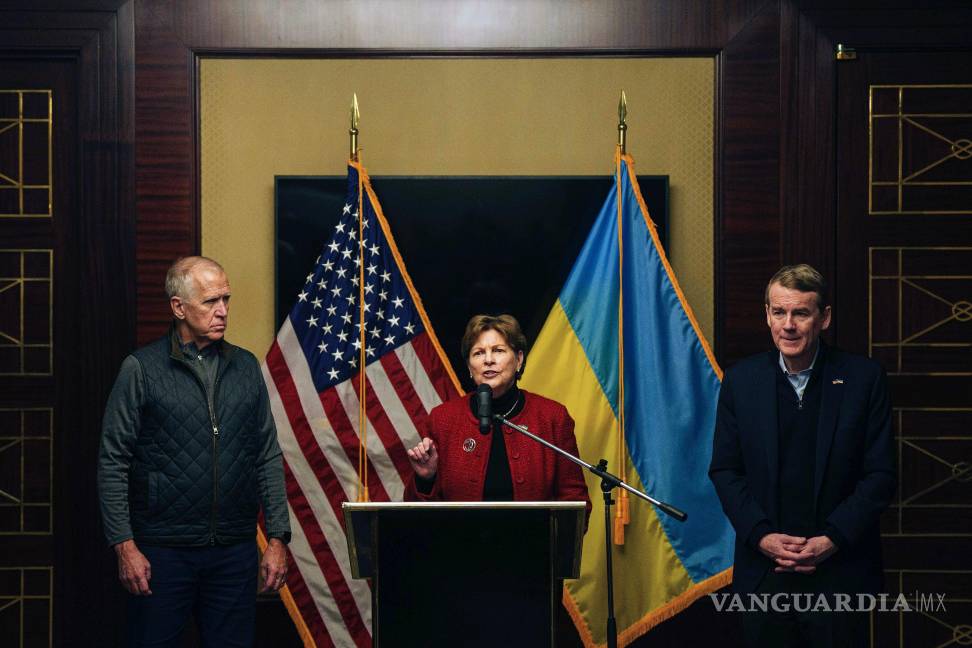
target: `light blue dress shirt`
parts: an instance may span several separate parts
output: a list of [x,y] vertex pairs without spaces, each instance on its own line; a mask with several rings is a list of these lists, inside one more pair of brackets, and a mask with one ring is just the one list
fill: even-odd
[[792,374],[787,368],[781,351],[779,355],[779,366],[795,391],[799,401],[802,403],[804,393],[811,376],[819,351],[820,346],[818,341],[812,362],[807,369]]

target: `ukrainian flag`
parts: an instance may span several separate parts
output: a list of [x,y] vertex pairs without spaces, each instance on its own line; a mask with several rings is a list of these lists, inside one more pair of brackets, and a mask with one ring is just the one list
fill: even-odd
[[[707,476],[721,372],[680,289],[639,190],[630,156],[616,157],[616,181],[533,348],[522,386],[565,404],[575,420],[580,456],[592,464],[605,457],[610,471],[621,476],[630,484],[689,513],[687,522],[679,523],[637,497],[618,504],[614,529],[615,610],[622,647],[704,595],[728,584],[731,579],[733,533]],[[606,592],[604,511],[598,479],[586,474],[594,509],[585,539],[580,578],[565,585],[564,601],[587,647],[605,645]]]

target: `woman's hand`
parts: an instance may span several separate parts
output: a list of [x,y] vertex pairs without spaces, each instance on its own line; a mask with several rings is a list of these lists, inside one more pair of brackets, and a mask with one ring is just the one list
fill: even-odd
[[407,451],[408,458],[411,465],[416,474],[423,479],[430,480],[434,479],[437,472],[438,456],[434,442],[430,438],[426,437],[418,444]]

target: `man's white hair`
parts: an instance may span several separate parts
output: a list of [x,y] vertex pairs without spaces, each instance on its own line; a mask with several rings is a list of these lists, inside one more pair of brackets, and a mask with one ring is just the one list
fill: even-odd
[[195,287],[192,273],[196,268],[201,266],[209,269],[213,269],[225,274],[224,270],[220,264],[214,260],[203,256],[185,256],[177,259],[172,263],[166,274],[165,287],[167,295],[170,299],[177,296],[183,299],[191,298]]

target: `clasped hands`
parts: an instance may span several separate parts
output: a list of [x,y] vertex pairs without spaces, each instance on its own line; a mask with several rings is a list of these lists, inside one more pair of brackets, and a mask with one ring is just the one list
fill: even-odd
[[781,573],[787,572],[805,574],[813,574],[818,565],[837,551],[837,546],[826,536],[816,536],[807,538],[778,533],[768,533],[759,542],[759,550],[776,564],[774,572]]

